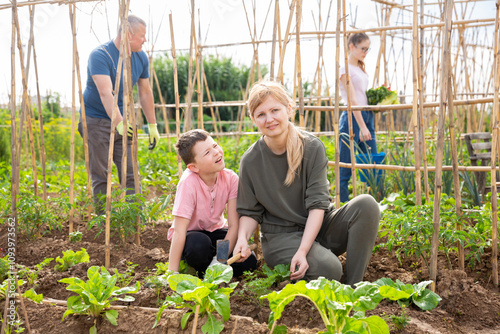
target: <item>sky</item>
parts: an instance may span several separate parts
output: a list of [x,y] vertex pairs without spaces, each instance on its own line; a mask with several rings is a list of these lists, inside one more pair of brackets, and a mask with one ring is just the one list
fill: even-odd
[[[70,104],[72,95],[72,51],[73,47],[68,5],[36,5],[34,24],[34,36],[37,60],[40,92],[44,96],[48,91],[60,93],[63,104]],[[176,50],[189,50],[191,22],[190,0],[130,0],[130,12],[144,19],[148,25],[148,40],[142,49],[156,54],[160,50],[170,50],[171,46],[169,23],[169,14],[172,13]],[[204,1],[196,0],[195,6],[196,29],[201,28],[201,45],[216,45],[251,41],[243,0],[216,0]],[[83,2],[77,4],[77,42],[83,86],[86,80],[86,65],[90,51],[98,45],[107,41],[115,36],[118,19],[118,0]],[[11,88],[11,46],[12,10],[0,8],[0,85],[0,105],[7,105]],[[335,31],[337,1],[333,1],[327,27],[326,24],[330,1],[322,1],[320,9],[317,1],[303,1],[301,31],[316,31],[319,24],[322,30]],[[346,0],[347,24],[362,29],[380,26],[375,3],[367,0]],[[270,0],[244,0],[249,19],[249,23],[253,30],[254,19],[252,1],[255,5],[257,33],[262,40],[272,39],[273,8],[268,12]],[[301,41],[302,76],[304,80],[313,81],[318,59],[318,38],[312,34],[309,39]],[[253,53],[252,45],[206,48],[204,52],[232,57],[236,63],[249,66]],[[335,38],[325,40],[324,55],[327,78],[331,87],[335,78]],[[478,2],[467,18],[495,18],[495,0]],[[26,60],[26,47],[29,37],[29,15],[28,6],[19,7],[20,30]],[[295,39],[288,44],[284,65],[286,81],[292,82],[295,52]],[[368,74],[373,75],[378,50],[380,46],[378,38],[373,37],[371,51],[366,60]],[[283,37],[289,15],[288,6],[290,0],[280,0],[281,26]],[[259,61],[270,67],[271,47],[270,43],[259,46]],[[16,94],[18,101],[22,91],[22,83],[18,52],[16,46]],[[393,19],[392,25],[411,22],[411,12],[403,12]],[[28,85],[31,94],[35,95],[36,89],[34,70],[31,62]],[[0,0],[0,6],[10,4],[10,0]],[[437,11],[435,7],[428,9],[429,13]],[[321,10],[322,16],[321,25],[318,14]],[[405,0],[404,4],[413,4],[410,0]]]

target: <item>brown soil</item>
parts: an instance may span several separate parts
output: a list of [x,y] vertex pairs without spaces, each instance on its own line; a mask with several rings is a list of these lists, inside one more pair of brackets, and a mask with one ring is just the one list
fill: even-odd
[[[448,269],[448,260],[440,258],[436,292],[443,298],[436,309],[424,312],[412,306],[405,311],[412,321],[403,329],[398,331],[388,317],[401,315],[401,309],[397,303],[384,301],[374,310],[366,314],[386,317],[392,333],[500,333],[500,292],[491,282],[491,251],[484,255],[479,268],[458,271],[455,258],[450,259],[454,269]],[[133,303],[113,302],[113,305],[131,306],[119,311],[118,326],[113,326],[106,319],[98,322],[98,333],[192,333],[192,321],[184,331],[179,327],[183,311],[173,309],[164,311],[159,327],[152,329],[158,306],[156,293],[143,285],[143,278],[150,274],[156,263],[168,261],[168,252],[170,244],[166,239],[168,224],[159,224],[146,228],[141,237],[141,246],[135,245],[130,239],[125,245],[112,238],[111,266],[123,272],[127,269],[126,262],[138,264],[132,284],[141,281],[141,290],[133,296],[137,299]],[[104,265],[105,256],[104,235],[95,238],[96,230],[87,231],[83,223],[76,223],[75,229],[83,232],[84,236],[82,242],[70,243],[67,238],[68,230],[56,231],[34,240],[25,240],[21,236],[17,242],[16,262],[32,268],[46,258],[62,256],[62,251],[87,249],[91,262],[77,265],[62,273],[54,271],[55,260],[38,274],[35,290],[46,298],[65,300],[73,294],[65,289],[67,285],[57,281],[66,277],[78,277],[86,280],[86,270],[93,265]],[[61,322],[66,307],[46,304],[39,305],[26,300],[26,308],[32,333],[71,334],[88,333],[94,321],[85,316],[71,315]],[[267,324],[270,311],[266,301],[261,302],[242,291],[240,283],[231,298],[231,320],[225,323],[224,333],[270,333]],[[373,256],[364,280],[373,281],[384,276],[411,284],[430,279],[427,268],[414,258],[405,259],[401,266],[394,255],[384,250],[379,250]],[[316,333],[325,327],[313,304],[306,299],[298,298],[286,307],[279,324],[288,326],[288,333]],[[5,223],[0,229],[0,247],[6,248],[7,233]],[[198,323],[198,328],[207,320],[202,317]],[[169,291],[162,290],[160,297],[164,297]],[[1,303],[0,310],[3,315],[4,303]],[[24,285],[23,290],[31,286]]]

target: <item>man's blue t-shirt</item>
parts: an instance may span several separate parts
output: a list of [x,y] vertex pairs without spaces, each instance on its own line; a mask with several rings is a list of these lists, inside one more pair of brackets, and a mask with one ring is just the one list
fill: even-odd
[[[89,57],[87,71],[87,84],[83,95],[84,99],[86,115],[91,117],[100,118],[109,118],[102,103],[96,86],[92,78],[93,75],[106,75],[110,76],[114,90],[118,62],[119,58],[119,51],[112,40],[99,46],[92,51]],[[136,84],[139,78],[149,78],[149,63],[148,58],[145,52],[141,50],[140,52],[131,52],[132,85]],[[118,107],[123,115],[123,70],[120,82],[120,86],[118,100]]]

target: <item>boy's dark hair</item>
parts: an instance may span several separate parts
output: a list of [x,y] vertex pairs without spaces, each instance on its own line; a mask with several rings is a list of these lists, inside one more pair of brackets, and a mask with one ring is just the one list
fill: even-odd
[[186,132],[181,135],[179,139],[175,145],[175,147],[179,155],[182,159],[186,165],[186,166],[194,161],[194,155],[192,149],[197,142],[201,141],[205,141],[210,135],[207,131],[199,129],[195,129]]

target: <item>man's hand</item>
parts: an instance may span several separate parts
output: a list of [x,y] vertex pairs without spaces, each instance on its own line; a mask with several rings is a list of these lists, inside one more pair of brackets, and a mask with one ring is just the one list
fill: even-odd
[[[123,136],[124,129],[123,128],[123,121],[119,122],[116,128],[119,134]],[[133,129],[131,124],[129,122],[127,125],[127,134],[129,138],[132,138],[133,134]]]
[[149,123],[148,125],[149,135],[149,150],[150,150],[154,149],[160,138],[159,135],[157,128],[157,124],[153,124]]

